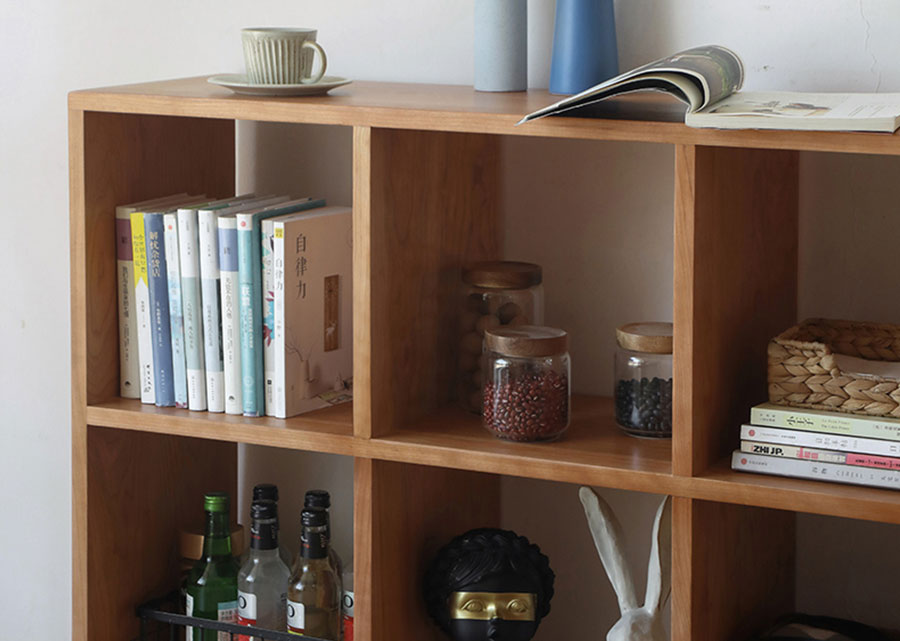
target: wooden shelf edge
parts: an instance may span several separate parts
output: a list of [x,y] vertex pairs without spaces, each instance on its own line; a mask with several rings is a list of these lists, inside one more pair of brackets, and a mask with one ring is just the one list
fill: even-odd
[[143,405],[136,401],[117,400],[106,404],[86,407],[87,425],[232,442],[342,455],[355,455],[361,441],[352,437],[352,404],[331,408],[300,417],[284,420],[268,417],[252,418],[204,412],[190,412],[186,410]]

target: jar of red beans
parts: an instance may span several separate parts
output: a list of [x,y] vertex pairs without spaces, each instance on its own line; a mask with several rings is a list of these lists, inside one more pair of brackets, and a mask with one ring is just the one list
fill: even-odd
[[462,406],[474,412],[480,412],[482,403],[482,382],[481,359],[485,330],[522,325],[539,325],[543,324],[544,304],[541,266],[530,263],[507,261],[491,261],[472,264],[463,269],[462,278],[465,287],[464,296],[464,306],[460,319],[460,336],[458,366],[458,396]]
[[567,334],[563,330],[541,326],[523,325],[490,329],[485,332],[484,380],[482,413],[484,426],[498,438],[515,441],[536,441],[557,439],[564,433],[570,423],[570,363]]

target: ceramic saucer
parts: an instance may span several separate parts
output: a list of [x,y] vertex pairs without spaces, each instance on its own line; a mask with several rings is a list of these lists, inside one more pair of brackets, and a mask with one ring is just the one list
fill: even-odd
[[252,84],[248,82],[246,75],[236,74],[222,74],[209,77],[207,82],[225,87],[239,94],[258,96],[306,96],[323,95],[332,89],[348,84],[353,81],[342,77],[325,75],[318,83],[302,84]]

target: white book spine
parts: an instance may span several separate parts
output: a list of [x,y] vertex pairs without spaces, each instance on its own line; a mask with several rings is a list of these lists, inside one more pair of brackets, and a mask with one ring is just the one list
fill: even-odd
[[900,457],[900,442],[840,435],[816,432],[811,432],[744,424],[741,429],[741,440],[747,440],[806,447],[810,447],[849,452],[854,452],[884,456]]
[[837,434],[845,436],[895,440],[900,441],[900,420],[890,418],[795,408],[766,403],[751,408],[751,423],[755,425]]
[[267,416],[276,416],[274,404],[275,347],[273,342],[274,334],[274,280],[273,257],[274,223],[272,219],[261,220],[261,232],[260,236],[261,244],[262,276],[262,320],[263,334],[262,338],[265,388],[265,411]]
[[741,451],[747,453],[768,456],[791,458],[841,464],[848,464],[847,453],[788,445],[748,441],[741,441]]
[[190,410],[207,410],[207,402],[201,314],[197,220],[197,211],[192,209],[178,209],[179,239],[179,253],[182,277],[182,298],[184,319],[186,367],[188,391],[188,406]]
[[198,215],[198,237],[200,257],[200,275],[207,397],[207,407],[210,412],[225,412],[224,372],[224,362],[221,329],[221,309],[218,259],[217,224],[218,215],[213,210],[199,210]]
[[130,207],[117,207],[116,212],[118,317],[119,323],[120,389],[120,395],[124,398],[140,398],[140,370],[137,349],[137,326],[134,299],[134,275],[133,252],[131,234]]
[[284,240],[284,224],[276,220],[273,226],[273,296],[274,300],[273,361],[273,415],[279,418],[285,418],[285,396],[286,392],[285,379],[286,374],[285,361],[285,325],[284,321],[285,305],[285,294],[284,287],[285,283],[284,264],[285,257]]
[[884,488],[900,489],[900,471],[845,465],[814,461],[751,454],[736,450],[732,457],[732,469],[738,471],[816,480]]
[[240,321],[238,300],[239,290],[237,263],[237,230],[235,216],[220,216],[218,221],[219,239],[219,260],[222,309],[222,329],[224,372],[225,410],[227,414],[239,415],[243,414],[242,397],[240,336]]

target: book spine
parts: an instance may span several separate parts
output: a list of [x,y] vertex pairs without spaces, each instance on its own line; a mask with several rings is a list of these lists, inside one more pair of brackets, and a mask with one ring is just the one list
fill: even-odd
[[822,449],[897,457],[900,457],[900,443],[892,441],[853,437],[814,432],[765,427],[754,425],[743,425],[741,429],[741,436],[743,440],[768,442],[769,443],[821,448]]
[[240,339],[241,346],[242,394],[243,413],[247,416],[257,416],[264,415],[263,355],[260,342],[261,334],[261,274],[259,253],[258,224],[252,215],[237,214],[237,228],[239,271],[239,303],[241,332]]
[[197,231],[197,210],[182,209],[178,211],[179,252],[182,280],[182,297],[185,338],[185,352],[188,393],[188,406],[190,410],[206,410],[207,404],[201,313],[198,236]]
[[175,406],[168,292],[166,272],[167,268],[165,256],[163,214],[159,213],[151,213],[144,216],[147,263],[152,349],[155,372],[155,405],[162,407]]
[[180,260],[177,221],[177,216],[173,213],[163,215],[165,232],[164,241],[166,261],[172,353],[173,371],[173,383],[176,408],[188,408],[185,350],[184,345],[184,323],[182,301]]
[[741,441],[741,451],[748,453],[806,460],[891,470],[900,470],[900,459],[896,458],[826,450],[786,445],[764,443],[752,441]]
[[198,234],[200,258],[200,275],[205,362],[206,372],[207,406],[210,412],[225,412],[224,364],[221,328],[221,297],[218,261],[217,223],[218,215],[213,211],[200,210],[198,214]]
[[219,217],[218,228],[219,263],[222,309],[222,328],[224,371],[225,413],[239,415],[243,413],[241,373],[240,323],[238,299],[239,295],[237,245],[237,233],[234,217]]
[[130,214],[117,211],[116,218],[117,281],[118,303],[120,373],[120,395],[124,398],[140,398],[140,368],[137,350],[137,328],[134,297],[134,266]]
[[152,355],[152,344],[150,324],[150,310],[144,223],[144,214],[140,212],[131,213],[131,230],[134,266],[134,298],[136,315],[138,354],[140,373],[140,398],[142,403],[154,404],[155,400],[154,377],[154,365]]
[[285,380],[286,373],[285,352],[285,274],[284,269],[285,254],[284,227],[283,223],[276,221],[273,226],[273,350],[273,415],[279,418],[285,418],[286,405],[285,400],[286,389]]
[[751,408],[751,423],[755,425],[809,431],[821,432],[851,436],[900,441],[900,421],[894,423],[873,417],[865,417],[848,414],[818,412],[814,413],[792,408],[784,408],[768,405],[764,407],[758,406]]
[[262,340],[264,369],[265,415],[274,416],[274,347],[273,343],[274,321],[274,288],[273,257],[274,223],[272,219],[266,219],[260,223],[260,253],[262,264],[261,278],[262,290]]
[[816,480],[883,488],[900,489],[900,471],[879,469],[822,462],[751,454],[736,450],[732,456],[732,469],[737,471]]

